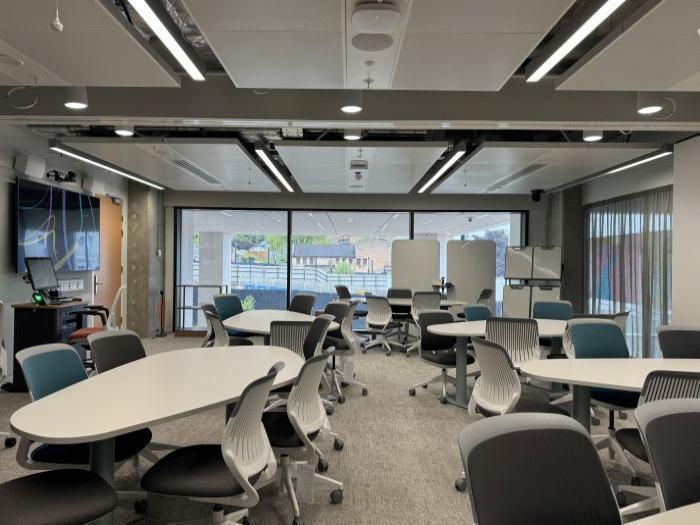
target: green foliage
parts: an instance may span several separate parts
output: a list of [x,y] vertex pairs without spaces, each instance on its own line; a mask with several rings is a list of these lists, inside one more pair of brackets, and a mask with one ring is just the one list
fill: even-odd
[[332,269],[332,273],[336,274],[345,275],[351,275],[355,272],[350,262],[340,261],[334,265]]
[[251,295],[249,295],[244,298],[242,302],[242,306],[244,311],[254,310],[256,301],[254,297]]
[[333,239],[331,237],[323,235],[292,235],[292,244],[305,245],[329,245],[333,243]]

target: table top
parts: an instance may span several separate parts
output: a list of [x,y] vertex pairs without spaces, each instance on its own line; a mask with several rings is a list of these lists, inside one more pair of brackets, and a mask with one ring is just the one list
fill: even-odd
[[572,359],[540,360],[523,363],[520,367],[521,372],[534,378],[543,380],[584,386],[608,388],[629,391],[640,391],[648,374],[653,371],[660,370],[700,373],[700,359]]
[[[429,326],[427,331],[439,335],[458,337],[465,337],[472,336],[481,337],[485,336],[486,330],[486,321],[459,321],[452,323],[438,324]],[[536,319],[538,326],[539,337],[559,337],[563,336],[567,323],[566,321],[542,319]]]
[[146,357],[89,378],[32,403],[16,411],[11,417],[11,427],[17,434],[42,443],[67,444],[101,440],[235,402],[249,383],[267,373],[272,365],[281,361],[286,365],[276,378],[275,387],[289,385],[298,374],[303,364],[302,358],[286,348],[266,346],[239,346],[232,347],[198,348],[168,351]]
[[[390,306],[412,306],[412,298],[388,298]],[[441,307],[449,307],[462,306],[468,304],[464,301],[455,300],[449,299],[442,299],[440,303]],[[360,302],[366,303],[366,297],[359,298]]]
[[634,525],[688,525],[700,523],[700,503],[690,504],[670,511],[664,512],[631,522]]
[[[224,327],[255,334],[269,335],[270,331],[270,325],[272,321],[313,321],[315,316],[298,313],[285,310],[249,310],[223,320]],[[332,322],[329,326],[329,331],[337,330],[339,327],[338,323]]]

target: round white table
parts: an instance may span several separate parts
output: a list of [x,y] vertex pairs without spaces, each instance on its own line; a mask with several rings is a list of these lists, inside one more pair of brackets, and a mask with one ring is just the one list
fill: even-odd
[[[454,397],[448,396],[447,400],[452,404],[468,409],[467,388],[467,343],[469,337],[484,337],[486,333],[486,321],[458,321],[457,322],[431,325],[427,327],[428,331],[437,335],[457,337],[456,368],[456,393]],[[567,321],[536,319],[540,337],[557,339],[562,337],[567,325]]]
[[[266,336],[270,335],[270,326],[273,321],[312,321],[317,317],[310,315],[284,310],[249,310],[223,320],[224,327],[244,332]],[[328,331],[333,331],[339,328],[339,324],[331,321]]]
[[[388,298],[389,305],[399,307],[399,306],[408,307],[412,306],[412,298],[393,298]],[[445,308],[460,306],[468,304],[464,301],[446,299],[442,299],[440,303],[440,307],[444,309]],[[361,303],[366,303],[366,296],[358,299]]]
[[[259,346],[241,346],[174,350],[153,355],[88,378],[17,410],[11,417],[11,428],[16,434],[37,442],[55,444],[69,444],[90,442],[90,468],[112,484],[114,480],[114,437],[128,432],[145,428],[235,402],[249,383],[266,374],[275,363],[281,362],[285,365],[276,378],[274,388],[291,384],[303,366],[303,359],[293,352],[281,347]],[[112,516],[107,516],[101,523],[112,523]]]
[[604,388],[627,391],[641,392],[646,377],[650,372],[660,370],[700,373],[700,359],[558,359],[554,360],[541,360],[524,363],[520,366],[521,372],[533,378],[551,382],[573,384],[573,416],[590,432],[590,404],[591,388]]
[[638,520],[631,522],[635,525],[688,525],[700,523],[700,503],[693,504],[677,508],[670,511],[663,512]]

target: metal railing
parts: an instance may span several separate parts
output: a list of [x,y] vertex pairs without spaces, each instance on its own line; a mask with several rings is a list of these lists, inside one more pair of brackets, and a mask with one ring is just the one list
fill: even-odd
[[[213,295],[228,292],[228,286],[216,284],[204,285],[196,284],[180,284],[176,286],[176,303],[175,307],[176,317],[176,330],[184,330],[190,328],[202,327],[199,317],[201,311],[200,304],[212,301]],[[191,316],[189,323],[187,317]]]

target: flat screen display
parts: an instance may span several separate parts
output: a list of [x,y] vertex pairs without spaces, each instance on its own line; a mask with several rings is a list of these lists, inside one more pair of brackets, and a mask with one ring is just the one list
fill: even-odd
[[19,177],[17,184],[17,269],[20,274],[26,272],[25,257],[46,257],[50,258],[57,272],[98,270],[100,254],[99,230],[99,199],[81,193],[33,182]]
[[25,259],[25,261],[32,286],[35,291],[39,291],[58,288],[59,284],[53,267],[53,263],[50,258],[34,258],[30,257]]

